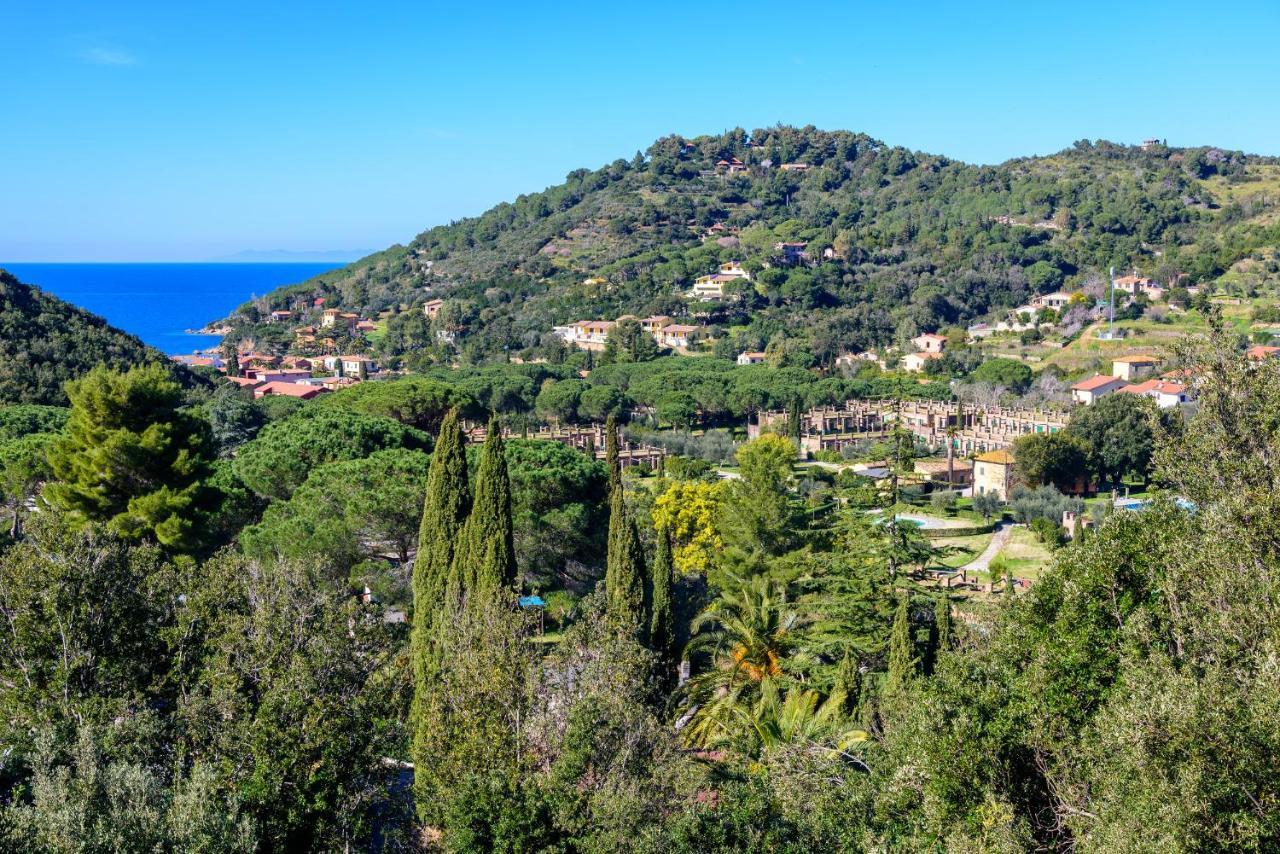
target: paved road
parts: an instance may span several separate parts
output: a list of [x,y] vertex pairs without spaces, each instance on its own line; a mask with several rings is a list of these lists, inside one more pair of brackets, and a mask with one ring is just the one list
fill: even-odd
[[1014,526],[1011,522],[1000,522],[987,548],[971,562],[959,568],[961,571],[970,572],[987,571],[990,563],[1006,543]]

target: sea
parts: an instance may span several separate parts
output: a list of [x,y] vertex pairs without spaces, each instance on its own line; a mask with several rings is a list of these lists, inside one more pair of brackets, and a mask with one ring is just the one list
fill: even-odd
[[101,316],[114,326],[133,334],[168,355],[183,355],[217,346],[220,337],[188,333],[226,316],[250,298],[265,294],[279,285],[298,283],[342,264],[327,263],[0,263],[0,268],[6,269],[18,279]]

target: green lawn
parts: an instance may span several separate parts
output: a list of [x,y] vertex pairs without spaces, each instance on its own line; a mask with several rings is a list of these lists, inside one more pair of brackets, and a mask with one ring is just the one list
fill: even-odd
[[932,541],[935,546],[956,548],[956,551],[937,560],[937,564],[945,567],[954,569],[970,562],[985,550],[993,537],[992,533],[971,536],[939,538]]

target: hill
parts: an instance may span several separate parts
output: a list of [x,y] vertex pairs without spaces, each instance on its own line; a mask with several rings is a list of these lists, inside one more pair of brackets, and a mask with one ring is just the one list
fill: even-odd
[[[0,269],[0,403],[29,403],[65,405],[67,400],[63,387],[65,381],[81,375],[101,362],[114,367],[125,367],[148,362],[171,363],[160,352],[145,345],[141,340],[109,325],[104,319],[21,282],[5,270]],[[186,372],[175,367],[186,379],[190,379]]]
[[[1136,147],[1084,140],[1057,154],[983,167],[888,145],[859,133],[778,127],[688,139],[667,136],[636,155],[593,170],[575,170],[558,186],[499,205],[480,216],[433,228],[413,240],[268,296],[271,307],[312,310],[314,301],[388,319],[380,344],[384,357],[414,352],[421,358],[482,360],[509,352],[536,355],[554,324],[627,313],[700,314],[730,330],[735,346],[757,348],[778,337],[794,338],[823,365],[842,352],[901,341],[914,334],[970,322],[1044,292],[1083,285],[1112,266],[1186,284],[1213,282],[1240,261],[1280,244],[1280,160],[1214,148],[1171,148],[1159,143]],[[733,259],[752,273],[752,285],[722,304],[689,303],[682,295],[694,279]],[[244,307],[231,322],[245,335],[253,335],[262,305]],[[445,299],[446,307],[430,325],[415,308],[429,298]]]

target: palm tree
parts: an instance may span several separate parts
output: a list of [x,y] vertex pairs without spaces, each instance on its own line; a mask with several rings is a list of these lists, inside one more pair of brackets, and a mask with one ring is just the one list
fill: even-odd
[[805,623],[800,613],[788,602],[784,585],[764,577],[758,576],[747,580],[731,577],[731,582],[722,592],[692,623],[693,636],[685,653],[709,652],[712,660],[711,668],[689,680],[686,686],[687,721],[682,729],[684,739],[695,746],[708,747],[732,741],[747,733],[750,711],[760,699],[765,682],[785,679],[784,663],[798,645]]

